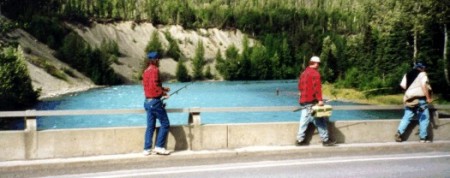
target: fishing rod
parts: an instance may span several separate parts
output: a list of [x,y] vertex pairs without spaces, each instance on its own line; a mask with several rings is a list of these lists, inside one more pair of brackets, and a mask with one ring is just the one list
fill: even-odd
[[[171,93],[170,93],[168,97],[169,97],[175,94],[178,94],[178,92],[186,88],[188,88],[186,87],[194,83],[194,81],[193,81],[189,83],[180,88],[175,91]],[[162,99],[162,100],[169,99],[165,97],[163,98]]]
[[[309,107],[303,106],[305,107],[299,107],[293,110],[292,112],[296,112],[303,109],[308,108]],[[330,102],[334,100],[335,99],[331,99],[331,100],[324,101],[324,104]],[[312,107],[311,105],[310,107]]]

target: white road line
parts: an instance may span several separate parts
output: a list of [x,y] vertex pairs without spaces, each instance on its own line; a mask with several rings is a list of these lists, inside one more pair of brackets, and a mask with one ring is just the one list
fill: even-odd
[[442,154],[440,155],[433,155],[392,157],[364,158],[343,159],[325,160],[307,160],[303,159],[297,160],[270,161],[266,161],[246,163],[235,163],[211,165],[197,166],[175,167],[162,168],[144,169],[129,170],[108,172],[104,172],[83,174],[62,176],[56,176],[59,177],[90,177],[97,178],[95,177],[109,178],[132,177],[140,176],[161,175],[175,174],[184,173],[203,172],[214,171],[235,170],[240,169],[263,168],[271,167],[290,166],[302,165],[321,164],[345,163],[354,162],[386,161],[391,160],[403,160],[420,159],[424,159],[443,158],[450,157],[450,154]]

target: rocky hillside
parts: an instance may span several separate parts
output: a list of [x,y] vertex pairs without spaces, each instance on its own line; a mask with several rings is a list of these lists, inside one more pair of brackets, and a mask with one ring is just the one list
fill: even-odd
[[[232,31],[224,31],[216,29],[185,30],[180,26],[154,26],[150,23],[142,23],[138,24],[131,22],[120,22],[122,23],[104,24],[95,23],[90,27],[71,26],[78,34],[93,46],[100,46],[101,42],[105,40],[112,40],[117,42],[121,56],[118,64],[114,63],[113,67],[116,72],[122,76],[129,82],[137,82],[137,78],[141,75],[141,66],[146,54],[145,49],[154,31],[158,32],[160,40],[165,48],[169,45],[164,33],[167,32],[177,41],[181,51],[188,60],[194,57],[195,50],[199,41],[203,42],[205,49],[205,55],[208,65],[212,65],[213,76],[215,72],[215,63],[214,59],[218,49],[224,54],[226,48],[233,44],[240,49],[242,45],[241,43],[245,35],[238,30]],[[165,75],[173,78],[175,75],[177,61],[167,58],[162,60],[160,69]],[[188,69],[192,68],[189,60],[185,63]]]
[[54,57],[55,51],[49,48],[44,44],[41,43],[29,34],[22,30],[18,29],[8,34],[12,38],[17,39],[17,41],[20,45],[20,50],[22,50],[24,55],[27,60],[27,65],[32,81],[33,88],[41,91],[41,98],[45,98],[52,97],[63,94],[86,90],[92,88],[97,87],[90,79],[72,68],[70,66]]
[[[180,26],[154,26],[150,23],[146,23],[136,24],[132,22],[123,22],[111,24],[101,24],[95,23],[90,27],[74,25],[69,24],[83,39],[93,46],[99,46],[104,39],[113,40],[118,44],[121,55],[118,63],[112,63],[113,70],[124,78],[127,83],[139,83],[138,78],[140,74],[141,67],[146,54],[144,50],[153,32],[157,31],[160,39],[164,47],[168,47],[168,42],[165,37],[164,33],[169,32],[177,41],[181,51],[188,61],[185,63],[189,71],[191,69],[191,63],[189,60],[194,57],[195,50],[199,41],[203,42],[205,49],[205,58],[211,67],[213,75],[220,77],[216,72],[214,59],[217,52],[220,48],[222,55],[230,45],[234,44],[238,49],[242,48],[242,41],[245,35],[238,30],[228,31],[224,31],[217,29],[208,29],[188,30],[184,29]],[[57,96],[63,94],[81,91],[97,87],[91,80],[68,65],[55,57],[55,51],[37,40],[34,37],[22,30],[18,29],[10,33],[9,36],[17,40],[23,51],[27,60],[27,64],[33,83],[33,88],[41,90],[41,99]],[[175,76],[177,61],[170,58],[165,58],[161,62],[160,69],[164,76],[171,78]],[[250,46],[255,41],[250,40]]]

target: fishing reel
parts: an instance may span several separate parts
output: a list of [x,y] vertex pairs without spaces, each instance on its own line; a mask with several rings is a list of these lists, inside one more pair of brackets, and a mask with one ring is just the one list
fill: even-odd
[[167,104],[163,101],[167,99],[168,99],[170,95],[167,94],[167,92],[171,89],[165,89],[162,96],[163,97],[161,101],[162,103],[162,107],[165,108]]
[[162,97],[163,97],[161,101],[162,101],[162,105],[164,109],[166,107],[166,103],[164,103],[164,100],[168,99],[171,96],[175,94],[179,94],[177,93],[183,89],[187,88],[187,86],[188,86],[194,83],[195,82],[191,82],[189,83],[175,91],[169,94],[168,93],[170,90],[171,89],[167,87],[163,87],[163,93]]

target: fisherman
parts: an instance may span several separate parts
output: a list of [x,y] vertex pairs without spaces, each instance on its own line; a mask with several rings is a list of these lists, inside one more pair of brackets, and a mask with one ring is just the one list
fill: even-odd
[[302,109],[301,114],[299,128],[297,135],[297,145],[306,145],[305,137],[305,133],[310,122],[312,122],[317,128],[322,141],[323,146],[332,146],[336,143],[330,139],[327,128],[327,121],[325,117],[320,118],[316,118],[311,114],[313,113],[312,108],[314,105],[323,106],[324,104],[322,97],[322,92],[321,77],[318,69],[320,62],[320,58],[314,55],[309,62],[309,66],[303,71],[299,77],[298,85],[299,93],[299,102]]
[[[164,107],[164,105],[161,99],[163,97],[167,99],[170,96],[166,94],[171,90],[167,87],[162,87],[158,67],[160,58],[157,52],[149,52],[147,55],[149,61],[149,65],[143,74],[143,78],[142,83],[146,99],[145,100],[144,105],[147,115],[147,126],[145,134],[145,139],[143,155],[149,155],[152,153],[160,155],[169,155],[170,153],[165,147],[166,141],[170,126],[170,124],[167,113]],[[159,131],[156,138],[155,148],[154,148],[153,152],[151,151],[153,134],[155,130],[156,123],[156,119],[159,119],[160,125]]]
[[403,100],[405,104],[404,110],[404,114],[398,127],[397,132],[395,135],[395,139],[398,143],[404,141],[405,137],[405,132],[407,128],[414,116],[418,116],[419,126],[419,137],[421,143],[427,143],[431,142],[431,138],[428,135],[428,128],[430,121],[429,105],[432,101],[431,90],[429,83],[429,79],[425,70],[427,68],[423,62],[418,62],[414,65],[413,69],[404,75],[400,84],[401,88],[405,89],[405,94]]

